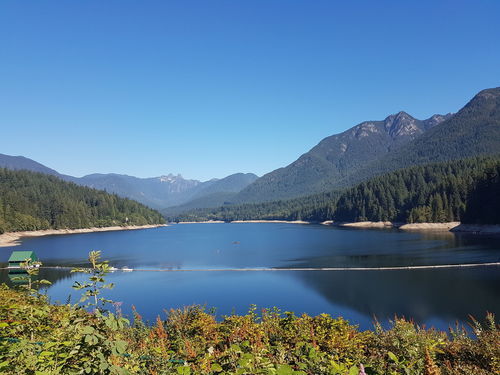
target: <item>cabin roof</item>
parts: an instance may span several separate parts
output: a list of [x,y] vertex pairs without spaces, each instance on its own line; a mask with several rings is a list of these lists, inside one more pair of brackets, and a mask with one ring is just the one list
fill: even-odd
[[9,262],[23,262],[27,259],[29,258],[35,261],[38,260],[38,259],[34,251],[13,251],[8,261]]

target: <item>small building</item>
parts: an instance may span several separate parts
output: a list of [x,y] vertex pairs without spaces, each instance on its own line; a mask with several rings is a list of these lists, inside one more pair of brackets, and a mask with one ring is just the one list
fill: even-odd
[[25,262],[27,258],[28,259],[31,259],[33,262],[38,261],[38,258],[34,251],[13,251],[8,261],[8,268],[11,269],[20,269],[21,267],[21,263]]

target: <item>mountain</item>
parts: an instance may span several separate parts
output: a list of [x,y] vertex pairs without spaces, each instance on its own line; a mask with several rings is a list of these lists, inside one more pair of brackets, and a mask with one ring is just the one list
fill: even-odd
[[222,179],[213,179],[203,182],[196,180],[183,179],[181,175],[176,176],[171,174],[159,177],[151,178],[139,178],[130,176],[114,174],[96,174],[85,176],[74,181],[78,184],[112,192],[138,201],[151,207],[159,209],[174,206],[181,205],[194,199],[199,200],[205,196],[214,194],[229,193],[237,193],[258,178],[256,175],[252,174],[237,173],[226,177]]
[[276,170],[265,175],[241,191],[234,199],[238,202],[257,202],[291,198],[331,190],[339,186],[339,182],[372,161],[403,146],[416,139],[429,130],[451,117],[451,115],[435,115],[426,120],[418,120],[403,111],[386,118],[382,121],[366,121],[342,133],[325,138],[321,142],[290,165]]
[[401,148],[393,151],[357,170],[340,183],[346,186],[379,174],[410,166],[433,162],[454,160],[484,155],[494,155],[500,153],[500,87],[481,91],[459,111],[455,115],[435,126],[424,134]]
[[259,203],[234,204],[215,208],[193,209],[171,214],[163,212],[169,221],[195,221],[218,220],[228,221],[241,220],[304,220],[318,222],[328,221],[347,222],[365,221],[420,222],[441,222],[460,221],[476,224],[500,224],[500,153],[495,156],[485,156],[412,166],[371,178],[348,189],[317,194],[293,199]]
[[161,211],[165,216],[174,216],[182,212],[193,209],[218,207],[232,202],[237,193],[253,182],[258,179],[257,175],[250,173],[245,174],[241,173],[237,173],[222,179],[206,185],[199,189],[197,193],[187,202],[181,205],[166,208]]
[[21,156],[13,156],[2,154],[0,154],[0,167],[6,168],[12,170],[26,170],[57,176],[61,176],[58,172],[39,163],[31,159]]
[[222,179],[215,179],[201,185],[192,199],[197,199],[201,197],[215,193],[225,192],[226,193],[235,193],[239,192],[246,187],[258,179],[258,176],[252,173],[237,173],[228,176]]
[[158,209],[185,202],[190,199],[202,182],[195,180],[184,179],[180,174],[176,176],[171,174],[163,176],[150,178],[140,178],[126,175],[116,174],[91,174],[72,180],[77,184],[118,194],[120,196],[130,198],[154,208]]
[[[203,182],[196,180],[185,179],[180,175],[170,174],[158,177],[146,178],[141,178],[120,174],[90,174],[80,178],[61,174],[33,160],[20,156],[12,156],[0,154],[0,167],[15,170],[26,170],[55,176],[67,181],[75,183],[79,185],[114,193],[122,197],[130,198],[155,209],[160,209],[172,206],[178,206],[190,201],[195,200],[204,207],[210,207],[224,203],[227,199],[223,198],[214,201],[212,196],[225,197],[232,197],[259,177],[251,173],[237,173],[221,179],[213,179]],[[198,207],[195,202],[189,207]],[[205,195],[209,197],[204,200]]]
[[132,200],[123,198],[90,188],[79,186],[73,183],[64,181],[55,176],[23,170],[13,170],[0,168],[0,233],[7,232],[45,229],[80,228],[129,225],[162,224],[164,220],[160,213]]

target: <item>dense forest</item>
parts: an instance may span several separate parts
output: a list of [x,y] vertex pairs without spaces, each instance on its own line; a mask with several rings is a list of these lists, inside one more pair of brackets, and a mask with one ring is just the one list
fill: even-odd
[[[500,159],[496,157],[479,157],[468,159],[423,165],[404,169],[373,178],[341,192],[333,192],[285,201],[258,204],[230,205],[214,209],[194,210],[170,219],[174,221],[222,220],[226,221],[258,219],[271,219],[321,221],[331,220],[338,221],[386,221],[415,223],[420,222],[436,222],[463,221],[478,223],[500,223],[499,182]],[[488,211],[482,210],[482,206],[488,206]]]
[[[167,220],[174,222],[199,221],[212,220],[230,221],[241,220],[308,220],[312,217],[325,210],[324,215],[331,215],[329,202],[336,202],[341,192],[334,191],[326,193],[318,194],[305,197],[288,200],[283,200],[261,203],[251,203],[235,205],[229,204],[216,208],[203,208],[190,210],[177,215],[166,216]],[[164,212],[168,213],[170,209],[166,209]]]
[[485,175],[490,174],[489,169],[500,166],[500,160],[492,158],[474,158],[464,160],[418,166],[404,169],[375,178],[347,190],[338,200],[333,218],[338,221],[386,221],[416,223],[421,222],[440,222],[461,221],[468,209],[468,204],[475,195],[475,187]]
[[236,203],[254,203],[284,199],[289,199],[320,192],[348,188],[376,176],[416,165],[424,165],[428,163],[442,162],[480,156],[495,155],[500,151],[500,88],[492,88],[480,92],[456,114],[443,116],[437,115],[423,121],[418,120],[403,112],[389,116],[384,121],[366,121],[344,132],[326,138],[294,162],[265,175],[243,190],[232,200]]
[[160,213],[134,201],[93,189],[79,186],[75,184],[63,181],[53,176],[27,171],[16,171],[0,168],[0,232],[49,229],[99,227],[119,225],[142,225],[163,223],[164,220]]
[[474,188],[470,193],[466,211],[462,221],[465,223],[490,224],[496,224],[500,223],[500,162],[495,166],[486,170],[482,178],[476,183]]
[[428,163],[443,162],[474,157],[497,155],[500,149],[500,87],[481,91],[465,106],[461,110],[446,121],[430,129],[413,141],[402,147],[397,148],[383,157],[367,164],[351,175],[346,176],[344,180],[338,182],[338,186],[350,186],[366,180],[370,177],[417,165],[424,165]]

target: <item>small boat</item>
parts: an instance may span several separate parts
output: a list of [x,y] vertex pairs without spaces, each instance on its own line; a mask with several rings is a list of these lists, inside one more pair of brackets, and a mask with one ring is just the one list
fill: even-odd
[[126,266],[125,266],[121,268],[122,271],[129,272],[133,271],[133,269]]
[[109,271],[113,272],[118,270],[118,268],[114,267],[109,267]]

